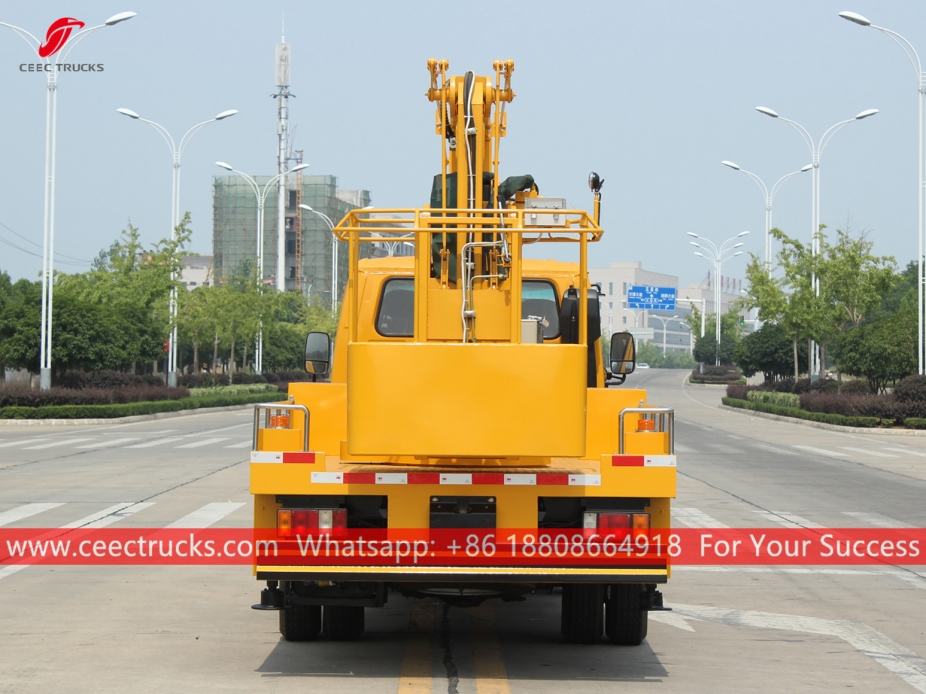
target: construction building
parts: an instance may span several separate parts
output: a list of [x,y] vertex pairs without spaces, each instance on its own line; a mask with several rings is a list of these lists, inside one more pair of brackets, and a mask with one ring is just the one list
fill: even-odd
[[[371,193],[365,190],[338,190],[337,177],[328,175],[310,176],[298,171],[287,177],[285,208],[285,264],[283,268],[286,291],[298,291],[311,300],[332,304],[333,252],[337,257],[337,283],[335,300],[339,300],[347,280],[348,254],[346,244],[334,241],[328,221],[335,225],[352,209],[369,206]],[[213,271],[217,282],[223,281],[249,260],[257,268],[257,240],[258,196],[250,183],[243,176],[227,175],[213,178]],[[266,285],[274,285],[277,277],[278,207],[278,187],[274,183],[267,191],[263,211],[263,271],[260,278]],[[254,180],[262,194],[273,176],[255,176]],[[314,212],[303,209],[300,205],[310,206]]]

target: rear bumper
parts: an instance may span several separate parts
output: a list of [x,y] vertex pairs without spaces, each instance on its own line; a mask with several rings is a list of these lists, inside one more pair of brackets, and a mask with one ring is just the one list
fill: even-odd
[[669,569],[654,567],[603,568],[553,567],[476,567],[338,566],[256,566],[257,580],[313,581],[355,581],[467,583],[568,583],[667,583]]

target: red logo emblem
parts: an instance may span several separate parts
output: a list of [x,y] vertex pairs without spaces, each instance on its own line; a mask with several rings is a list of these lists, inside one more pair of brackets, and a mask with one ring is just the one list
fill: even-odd
[[73,18],[63,17],[53,22],[47,30],[45,43],[38,48],[38,55],[43,58],[47,58],[56,53],[66,44],[74,28],[80,29],[84,27],[85,23]]

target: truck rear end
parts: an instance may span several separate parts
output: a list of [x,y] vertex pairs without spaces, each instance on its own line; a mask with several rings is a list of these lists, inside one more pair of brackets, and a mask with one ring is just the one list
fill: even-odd
[[[588,283],[588,246],[602,237],[597,221],[601,180],[594,175],[595,215],[568,209],[556,198],[541,198],[531,176],[511,177],[498,185],[498,141],[505,129],[503,104],[512,99],[510,61],[495,63],[496,78],[446,77],[446,61],[430,61],[431,99],[438,104],[437,129],[442,136],[444,169],[434,180],[429,208],[351,211],[334,230],[349,249],[348,283],[334,347],[326,334],[308,335],[305,368],[327,382],[292,383],[288,401],[256,408],[251,473],[256,538],[265,551],[256,559],[255,577],[268,583],[256,608],[279,610],[280,631],[287,640],[309,640],[323,631],[330,640],[351,640],[363,634],[365,609],[380,607],[393,595],[439,598],[457,606],[472,606],[492,597],[518,601],[537,591],[562,590],[562,634],[570,642],[596,643],[605,631],[614,644],[636,645],[645,638],[648,611],[663,607],[658,585],[667,582],[672,545],[669,504],[676,486],[672,410],[648,405],[645,391],[620,385],[633,369],[633,339],[627,334],[613,334],[607,356],[603,353],[597,290]],[[577,263],[525,259],[525,247],[546,242],[568,243],[577,251]],[[395,237],[415,250],[413,256],[372,258],[369,249]],[[452,132],[469,133],[458,144]]]

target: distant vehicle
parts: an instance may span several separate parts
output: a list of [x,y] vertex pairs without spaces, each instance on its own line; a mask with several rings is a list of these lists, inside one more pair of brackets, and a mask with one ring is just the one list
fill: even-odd
[[650,367],[648,363],[640,363],[635,367],[638,369],[649,369]]

